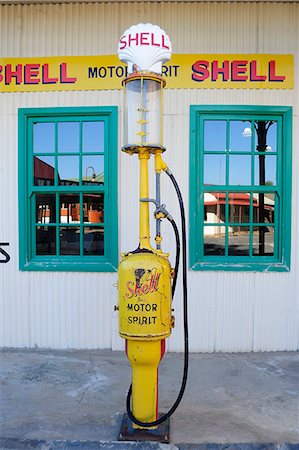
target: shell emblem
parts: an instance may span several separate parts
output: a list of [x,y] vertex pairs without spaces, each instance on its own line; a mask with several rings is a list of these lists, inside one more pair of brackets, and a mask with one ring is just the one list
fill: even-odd
[[156,25],[140,23],[132,26],[124,32],[119,41],[118,46],[118,53],[120,60],[128,64],[128,73],[130,74],[136,71],[147,71],[161,74],[162,70],[162,64],[168,61],[171,57],[172,47],[171,41],[165,31]]

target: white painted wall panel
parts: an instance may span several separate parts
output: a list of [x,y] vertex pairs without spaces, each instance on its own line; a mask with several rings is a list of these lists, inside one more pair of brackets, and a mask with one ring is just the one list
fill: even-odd
[[[115,53],[118,37],[126,28],[135,23],[148,21],[159,24],[172,38],[174,53],[295,53],[295,90],[166,90],[164,131],[167,150],[165,158],[179,182],[185,199],[187,218],[189,209],[189,104],[237,104],[292,105],[294,109],[292,225],[292,264],[290,273],[188,272],[189,291],[190,345],[192,352],[296,350],[299,342],[298,238],[299,208],[298,184],[299,172],[299,82],[299,4],[276,3],[181,3],[167,2],[107,3],[99,4],[6,5],[0,7],[0,53],[1,57],[60,55],[96,55]],[[123,348],[123,342],[117,336],[117,314],[112,311],[117,295],[115,274],[18,272],[17,153],[17,109],[21,107],[115,105],[119,107],[119,148],[122,140],[122,91],[74,92],[0,94],[0,242],[9,242],[10,263],[0,265],[0,346],[18,347],[33,346],[60,348]],[[136,248],[138,240],[138,159],[119,153],[119,252]],[[182,290],[180,286],[175,301],[176,327],[168,343],[168,349],[179,352],[183,347],[182,318]],[[174,217],[178,217],[178,207],[168,179],[163,178],[163,200]],[[163,223],[164,237],[164,248],[170,251],[172,262],[174,258],[174,241],[169,225]]]

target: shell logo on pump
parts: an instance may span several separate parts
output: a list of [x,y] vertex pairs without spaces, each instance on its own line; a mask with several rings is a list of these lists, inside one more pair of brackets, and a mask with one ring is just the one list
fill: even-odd
[[130,74],[137,70],[138,71],[148,71],[161,74],[162,70],[162,65],[170,59],[172,51],[172,44],[166,32],[158,26],[149,23],[145,24],[141,23],[140,24],[132,26],[124,32],[119,41],[118,46],[118,54],[120,60],[128,64],[128,73]]

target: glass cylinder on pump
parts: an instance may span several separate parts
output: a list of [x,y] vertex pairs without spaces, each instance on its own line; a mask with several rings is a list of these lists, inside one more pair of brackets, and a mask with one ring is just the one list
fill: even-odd
[[130,152],[137,152],[139,147],[144,147],[149,149],[162,148],[163,137],[162,132],[162,91],[164,84],[164,80],[159,76],[154,74],[136,73],[124,80],[125,92],[124,130],[124,144],[122,150]]

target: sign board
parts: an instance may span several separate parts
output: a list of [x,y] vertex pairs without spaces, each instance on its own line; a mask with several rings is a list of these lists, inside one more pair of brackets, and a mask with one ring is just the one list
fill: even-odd
[[[185,89],[278,89],[294,89],[294,55],[256,54],[173,54],[170,62],[162,66],[162,75],[166,80],[166,88]],[[64,91],[71,90],[105,90],[122,89],[122,80],[127,74],[127,66],[120,62],[117,55],[108,55],[104,56],[70,56],[11,58],[0,58],[0,92]]]

